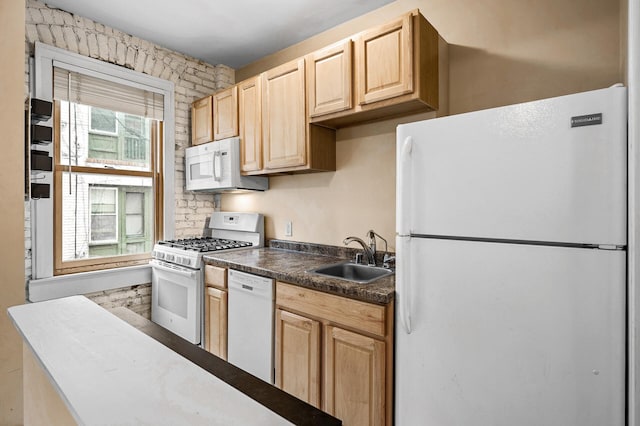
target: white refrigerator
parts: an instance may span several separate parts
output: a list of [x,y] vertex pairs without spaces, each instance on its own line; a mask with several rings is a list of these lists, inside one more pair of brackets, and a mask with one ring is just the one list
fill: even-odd
[[625,421],[625,382],[627,185],[626,88],[619,85],[599,90],[402,125],[397,130],[397,232],[395,384],[395,425],[400,426],[623,426]]

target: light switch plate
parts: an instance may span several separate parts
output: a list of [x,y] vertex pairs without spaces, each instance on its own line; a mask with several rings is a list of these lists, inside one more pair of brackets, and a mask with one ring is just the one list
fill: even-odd
[[285,236],[290,237],[292,236],[292,221],[287,221],[285,227]]

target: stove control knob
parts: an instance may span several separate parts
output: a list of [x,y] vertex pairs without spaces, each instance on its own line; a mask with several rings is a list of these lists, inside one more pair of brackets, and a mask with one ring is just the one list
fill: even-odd
[[174,261],[175,256],[171,254],[167,254],[165,257],[166,260],[169,261]]

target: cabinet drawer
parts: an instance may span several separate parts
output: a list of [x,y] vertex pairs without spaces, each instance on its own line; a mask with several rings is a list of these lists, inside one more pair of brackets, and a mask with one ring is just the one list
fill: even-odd
[[219,288],[223,289],[227,289],[227,270],[228,269],[210,265],[205,265],[204,278],[205,285]]
[[346,298],[277,281],[276,288],[276,305],[303,313],[307,315],[319,318],[354,329],[382,337],[386,335],[386,307]]

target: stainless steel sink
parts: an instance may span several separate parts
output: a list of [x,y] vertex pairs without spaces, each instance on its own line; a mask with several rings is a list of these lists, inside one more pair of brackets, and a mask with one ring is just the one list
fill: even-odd
[[341,279],[362,284],[370,283],[380,278],[393,274],[393,271],[385,268],[364,265],[347,262],[342,262],[334,264],[328,265],[312,269],[308,271],[309,273]]

